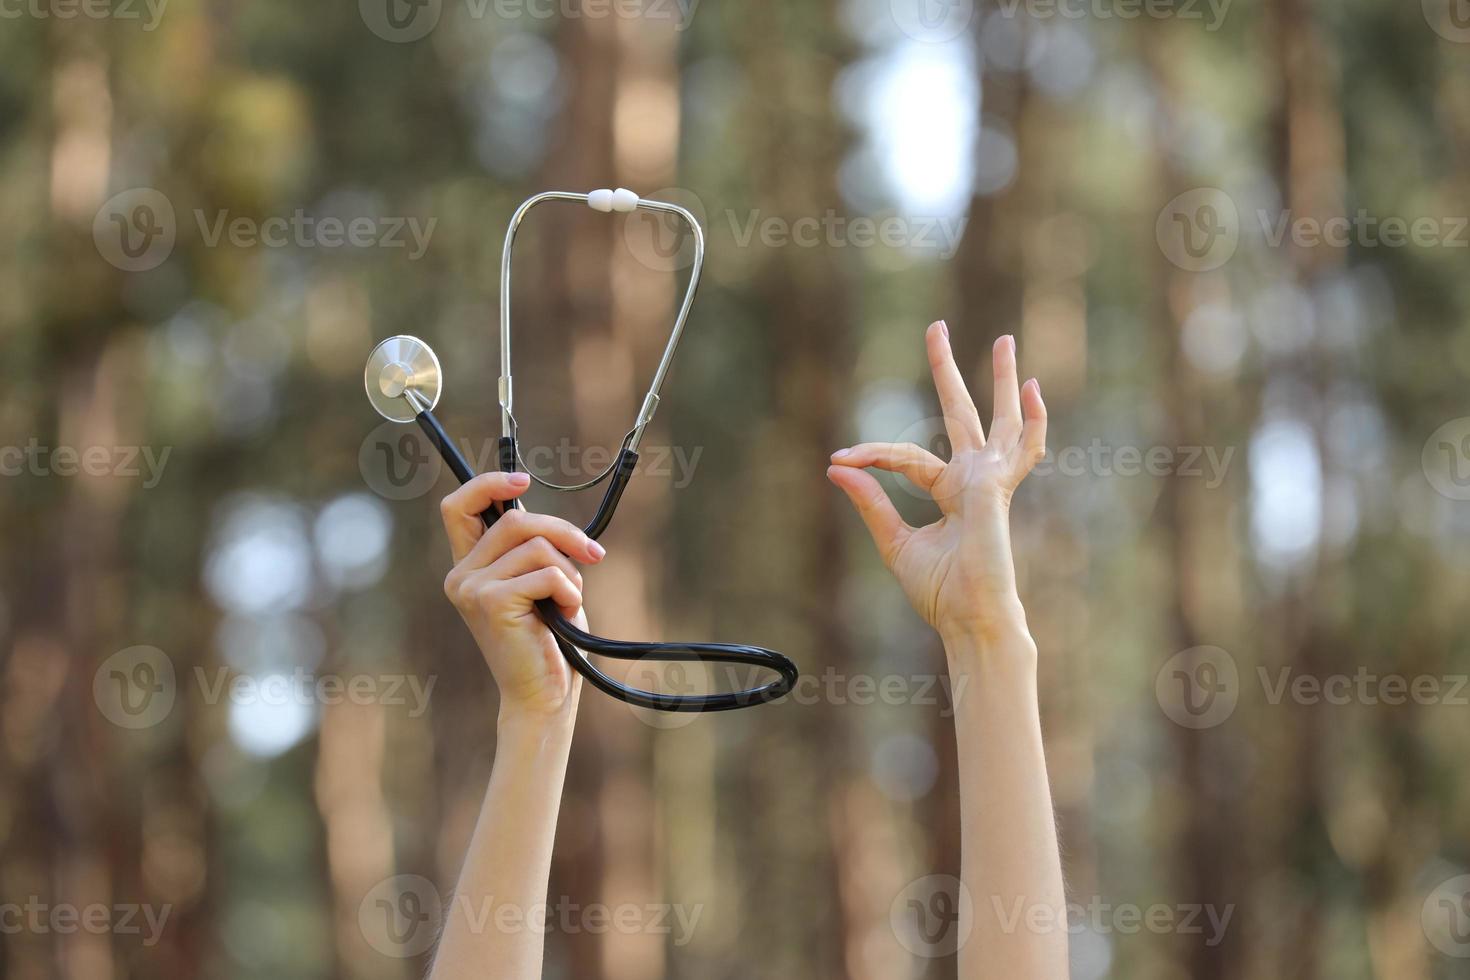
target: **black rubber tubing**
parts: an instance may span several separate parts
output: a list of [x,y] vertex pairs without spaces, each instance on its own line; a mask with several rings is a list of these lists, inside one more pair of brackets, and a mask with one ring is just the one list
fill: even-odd
[[[614,699],[651,710],[675,712],[711,712],[744,708],[775,701],[791,691],[799,675],[792,661],[776,651],[743,644],[619,641],[584,632],[566,619],[553,601],[543,598],[534,603],[539,616],[550,629],[566,661],[593,686]],[[756,688],[710,695],[675,695],[641,690],[625,685],[603,672],[587,659],[586,653],[633,661],[727,663],[767,669],[778,675],[775,680]],[[583,531],[594,541],[607,529],[636,466],[638,454],[625,446],[621,451],[595,516]],[[474,472],[430,410],[419,413],[416,420],[461,484],[474,478]],[[515,440],[501,436],[498,447],[499,467],[504,472],[516,471]],[[492,527],[504,511],[493,507],[480,514],[487,528]],[[509,508],[520,508],[520,501],[508,501]]]

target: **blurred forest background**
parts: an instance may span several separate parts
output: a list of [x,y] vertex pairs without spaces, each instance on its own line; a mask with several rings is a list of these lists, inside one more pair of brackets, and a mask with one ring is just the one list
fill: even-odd
[[[588,583],[590,621],[605,636],[741,640],[785,650],[815,683],[784,704],[711,717],[648,718],[588,690],[558,834],[548,978],[952,978],[954,957],[906,924],[906,896],[959,867],[953,737],[937,640],[911,613],[824,470],[829,452],[862,439],[936,441],[921,330],[944,316],[987,419],[989,342],[1015,332],[1025,375],[1039,377],[1052,414],[1051,460],[1019,493],[1013,522],[1024,597],[1041,652],[1044,723],[1072,898],[1076,978],[1470,978],[1470,642],[1464,616],[1470,569],[1470,10],[1463,0],[839,0],[774,3],[560,0],[208,0],[25,0],[0,16],[0,976],[13,978],[420,977],[428,956],[404,929],[453,882],[494,754],[495,691],[441,584],[449,563],[436,503],[452,486],[412,427],[383,426],[364,399],[360,370],[372,345],[396,332],[424,336],[445,363],[444,423],[482,456],[495,436],[497,262],[509,213],[530,192],[620,186],[696,207],[710,237],[705,281],[635,480]],[[688,243],[652,220],[549,205],[524,229],[517,273],[517,401],[525,443],[544,476],[581,480],[622,437],[661,350],[688,267]],[[585,518],[596,500],[534,494],[532,507]],[[888,484],[913,521],[934,513],[908,486]],[[584,912],[633,907],[631,927],[598,927]]]

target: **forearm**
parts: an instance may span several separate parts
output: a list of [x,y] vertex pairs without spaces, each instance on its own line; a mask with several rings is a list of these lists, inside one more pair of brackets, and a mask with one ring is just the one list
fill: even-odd
[[516,980],[537,980],[542,974],[545,910],[552,849],[575,720],[575,699],[568,709],[554,719],[501,715],[491,778],[455,893],[446,908],[440,947],[430,974],[431,980],[481,980],[488,976]]
[[944,637],[956,692],[956,721],[962,821],[962,880],[973,902],[974,930],[958,955],[960,980],[1054,980],[1067,977],[1067,942],[1064,889],[1054,816],[1045,763],[1037,697],[1036,650],[1018,601],[984,629],[967,629]]

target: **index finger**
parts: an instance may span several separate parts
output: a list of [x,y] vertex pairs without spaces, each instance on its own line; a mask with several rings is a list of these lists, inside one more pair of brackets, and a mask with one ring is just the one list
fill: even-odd
[[955,453],[983,448],[985,440],[977,410],[953,357],[947,325],[942,320],[930,325],[926,337],[927,353],[948,435]]
[[471,549],[485,531],[484,523],[480,515],[495,502],[512,500],[522,494],[530,485],[530,476],[522,472],[504,472],[496,471],[478,475],[444,498],[439,506],[455,563],[459,562]]

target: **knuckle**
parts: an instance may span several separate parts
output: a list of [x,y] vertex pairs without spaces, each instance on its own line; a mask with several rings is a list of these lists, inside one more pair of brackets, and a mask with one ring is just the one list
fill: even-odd
[[473,604],[484,611],[492,611],[500,605],[504,594],[499,582],[487,582],[476,587],[473,591]]

